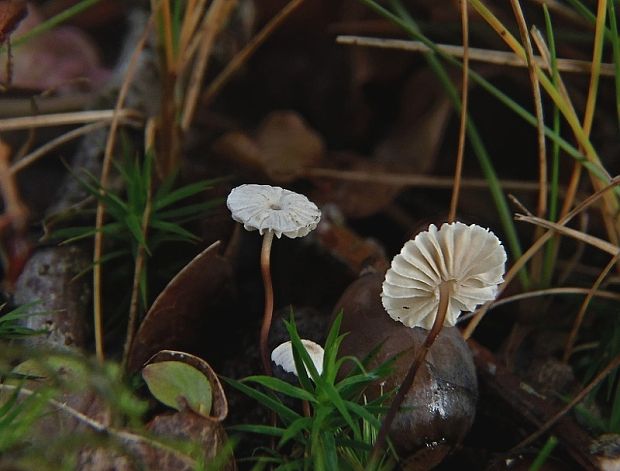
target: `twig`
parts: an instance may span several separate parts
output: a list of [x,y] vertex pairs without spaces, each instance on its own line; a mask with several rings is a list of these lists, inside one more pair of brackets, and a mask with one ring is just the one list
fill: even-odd
[[[452,188],[454,185],[454,179],[450,177],[441,177],[429,175],[394,173],[375,171],[366,171],[344,170],[325,168],[308,168],[303,171],[305,178],[324,178],[348,181],[379,183],[387,185],[402,186],[408,186],[424,188]],[[538,191],[538,183],[533,181],[505,180],[500,180],[502,187],[507,190],[534,191]],[[488,183],[485,179],[467,178],[461,178],[461,187],[469,189],[479,189],[488,190]]]
[[232,76],[264,42],[303,2],[305,0],[292,0],[264,26],[248,43],[242,50],[237,53],[227,65],[210,84],[203,95],[202,102],[208,106]]
[[[26,155],[11,165],[10,170],[12,174],[18,173],[38,160],[54,149],[64,144],[91,132],[109,125],[109,121],[100,121],[85,125],[65,133],[60,136],[45,143],[45,144]],[[133,123],[130,121],[122,120],[122,124],[128,124]]]
[[519,450],[529,445],[540,437],[556,424],[561,419],[576,405],[580,402],[600,383],[614,370],[620,367],[620,355],[618,355],[585,387],[565,406],[544,423],[537,431],[526,438],[513,447],[513,451]]
[[[341,44],[389,49],[394,49],[413,52],[431,52],[431,48],[419,41],[377,38],[351,35],[341,35],[336,38],[337,42]],[[527,65],[517,54],[509,52],[469,47],[468,52],[470,60],[500,65],[519,67],[527,67]],[[557,61],[558,70],[563,72],[582,73],[590,73],[592,64],[588,61],[560,58]],[[453,57],[463,58],[465,53],[464,48],[460,46],[441,44],[436,44],[439,50]],[[614,64],[601,63],[600,76],[615,77]],[[541,56],[533,56],[533,62],[544,68],[545,62]]]
[[134,109],[118,109],[115,115],[115,110],[105,110],[83,111],[23,117],[0,119],[0,131],[4,132],[31,128],[36,127],[46,127],[80,124],[102,121],[111,122],[116,115],[118,120],[137,119],[141,119],[142,115]]
[[[537,427],[550,415],[550,402],[506,368],[491,352],[474,341],[470,339],[468,344],[473,354],[477,372],[481,383],[484,383],[486,389],[494,396],[505,401],[513,412],[520,418]],[[591,437],[569,417],[563,416],[559,425],[554,432],[567,451],[584,470],[599,470],[595,458],[589,453],[588,448],[591,442]]]
[[620,252],[620,247],[602,239],[565,226],[561,224],[551,222],[541,218],[516,214],[514,219],[517,221],[527,222],[547,229],[550,229],[560,234],[568,236],[586,243],[614,256],[618,255]]
[[[592,296],[620,302],[620,294],[613,292],[589,288],[575,287],[559,287],[557,288],[549,288],[525,292],[495,300],[490,305],[488,309],[489,311],[503,305],[522,300],[537,297],[559,295],[565,294],[570,295],[589,295],[591,292]],[[459,323],[463,322],[475,316],[476,312],[472,312],[460,316],[458,320]]]

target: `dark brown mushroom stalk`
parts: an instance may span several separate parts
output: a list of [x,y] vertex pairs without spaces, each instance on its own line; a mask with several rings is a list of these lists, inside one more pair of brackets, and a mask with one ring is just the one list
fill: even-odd
[[476,376],[471,353],[455,325],[461,311],[472,311],[480,304],[494,299],[503,276],[506,254],[499,240],[489,231],[478,226],[452,222],[438,229],[433,225],[407,243],[393,261],[384,278],[378,273],[368,274],[355,281],[343,295],[336,310],[345,312],[341,331],[349,333],[342,345],[341,354],[363,357],[378,345],[383,345],[372,362],[379,364],[400,353],[393,374],[386,380],[385,389],[399,388],[379,433],[373,453],[375,459],[381,455],[388,433],[400,454],[423,462],[430,467],[434,466],[462,440],[473,422],[477,392]]
[[263,237],[261,253],[261,271],[265,293],[265,305],[259,340],[262,363],[266,374],[271,375],[272,371],[269,355],[268,344],[268,337],[273,316],[274,300],[273,287],[270,270],[270,260],[271,248],[274,234],[278,239],[283,235],[292,238],[303,237],[316,228],[322,214],[315,204],[310,201],[304,196],[282,188],[267,185],[245,184],[233,189],[227,199],[227,204],[234,220],[243,224],[246,230],[258,230]]

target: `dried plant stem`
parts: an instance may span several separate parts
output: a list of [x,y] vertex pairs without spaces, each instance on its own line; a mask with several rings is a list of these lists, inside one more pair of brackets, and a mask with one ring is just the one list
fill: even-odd
[[270,256],[274,233],[269,229],[263,236],[260,263],[265,295],[265,302],[263,318],[260,333],[259,342],[261,357],[265,374],[272,376],[271,363],[268,348],[268,337],[273,316],[274,300],[273,287],[270,269]]
[[466,0],[460,0],[461,19],[463,50],[462,85],[462,91],[460,117],[459,134],[455,173],[448,219],[448,222],[454,222],[458,206],[458,201],[460,193],[466,136],[468,106],[469,66],[469,33],[468,10],[468,5]]
[[209,85],[203,96],[202,103],[208,106],[231,77],[265,41],[305,0],[291,0],[286,6],[263,27],[248,43],[242,50],[237,53],[227,65]]
[[[121,119],[119,113],[122,108],[129,89],[130,84],[135,74],[138,62],[138,58],[144,47],[153,22],[152,14],[132,54],[123,83],[119,92],[111,123],[105,150],[100,179],[100,186],[104,193],[106,187],[112,160],[112,154],[116,140],[116,132]],[[104,362],[103,337],[102,304],[101,287],[102,281],[100,261],[103,253],[103,233],[102,229],[105,213],[105,207],[101,198],[97,204],[96,217],[96,231],[94,240],[93,261],[93,309],[96,356],[100,362]]]
[[236,4],[236,0],[214,0],[210,6],[204,21],[204,26],[196,60],[189,82],[188,88],[185,98],[181,121],[181,129],[186,132],[191,123],[196,108],[198,103],[198,98],[205,72],[207,68],[208,60],[217,36],[223,28]]
[[[503,282],[499,289],[498,296],[502,293],[514,278],[519,271],[536,252],[541,249],[548,240],[556,234],[555,230],[548,230],[538,239],[532,245],[513,265],[506,274]],[[606,193],[620,184],[620,177],[615,177],[608,184],[591,195],[578,205],[571,211],[559,220],[557,226],[561,226],[566,224],[575,216],[600,199],[604,197]],[[463,336],[466,340],[471,336],[492,305],[492,302],[487,302],[480,308],[476,312],[472,319],[463,332]],[[616,256],[617,251],[611,254]]]
[[67,125],[80,124],[102,121],[110,122],[115,116],[119,119],[141,118],[140,112],[130,109],[120,109],[116,110],[102,110],[84,111],[61,113],[42,115],[0,119],[0,128],[3,132],[26,129],[36,127],[46,127]]
[[516,214],[514,220],[526,222],[548,229],[550,229],[562,235],[568,236],[597,248],[613,256],[620,254],[620,247],[607,241],[575,229],[569,228],[562,224],[554,223],[541,218]]
[[[539,182],[539,192],[536,213],[538,217],[544,217],[546,212],[547,194],[547,166],[544,121],[540,84],[538,78],[534,61],[534,54],[526,22],[520,4],[518,0],[511,0],[511,4],[518,26],[522,42],[524,46],[528,71],[534,100],[536,120],[538,152]],[[532,280],[537,283],[541,281],[542,271],[543,253],[539,252],[532,258],[531,272]],[[534,240],[538,239],[542,235],[543,229],[539,227],[535,229]]]
[[[122,369],[125,370],[137,328],[137,324],[140,304],[140,291],[141,281],[145,267],[146,259],[146,246],[139,244],[137,250],[135,262],[129,313],[128,322],[122,360]],[[146,206],[142,217],[141,226],[143,238],[146,240],[147,236],[148,227],[152,209],[151,192],[151,181],[149,180]]]
[[[389,49],[394,49],[413,52],[431,52],[430,48],[420,41],[378,38],[352,35],[341,35],[336,38],[336,42],[342,44]],[[504,66],[525,67],[527,66],[517,54],[503,51],[469,47],[468,52],[470,60]],[[559,71],[585,74],[590,72],[592,64],[588,61],[559,58],[556,63]],[[437,49],[448,55],[458,58],[464,58],[465,52],[464,47],[444,44],[436,44]],[[614,64],[602,63],[600,74],[602,76],[615,77]],[[542,57],[534,56],[533,61],[538,65],[542,67],[546,65]]]
[[[98,129],[106,127],[109,125],[109,121],[100,121],[89,124],[87,124],[63,134],[58,137],[47,142],[43,145],[21,158],[11,165],[10,170],[12,174],[16,174],[34,163],[56,148],[66,143]],[[122,124],[129,124],[130,122],[122,119]]]
[[590,289],[579,310],[566,343],[562,361],[567,362],[572,354],[577,335],[582,323],[589,305],[596,292],[610,271],[616,264],[620,257],[620,253],[611,258],[611,259],[601,272]]
[[[449,189],[454,187],[454,179],[451,177],[442,177],[438,176],[400,173],[401,174],[378,171],[341,170],[328,168],[307,168],[303,173],[306,178],[325,178],[348,181],[380,183],[385,185],[404,186],[409,186],[423,188],[436,188]],[[538,182],[532,181],[508,180],[499,180],[503,189],[514,191],[538,191]],[[488,190],[488,184],[487,180],[480,178],[461,178],[461,188]]]
[[[114,437],[125,442],[134,443],[139,443],[168,452],[172,454],[189,466],[193,468],[197,465],[194,460],[176,449],[163,443],[147,437],[114,428],[102,422],[97,421],[64,403],[50,398],[46,400],[49,405],[72,417],[96,431],[101,432]],[[17,385],[0,384],[0,390],[15,391],[20,395],[25,396],[33,396],[37,392]]]
[[436,318],[424,342],[418,351],[390,406],[390,407],[384,418],[370,457],[370,469],[374,469],[373,464],[379,463],[390,430],[397,413],[413,383],[417,373],[427,354],[443,327],[449,303],[450,293],[450,283],[444,281],[439,286],[439,300]]
[[511,451],[515,451],[520,450],[534,442],[552,427],[576,405],[580,402],[599,384],[613,371],[620,366],[620,355],[618,355],[583,389],[565,406],[552,417],[548,420],[534,433],[529,436],[513,447]]
[[15,177],[10,171],[10,166],[11,149],[4,141],[0,140],[0,191],[4,204],[4,212],[0,218],[0,233],[2,233],[5,227],[10,226],[20,234],[27,228],[28,218],[28,210],[25,204],[21,200]]

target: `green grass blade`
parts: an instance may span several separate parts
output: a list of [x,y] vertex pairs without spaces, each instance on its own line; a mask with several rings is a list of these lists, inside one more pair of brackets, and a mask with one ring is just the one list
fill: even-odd
[[529,471],[537,471],[541,469],[551,454],[558,443],[558,439],[554,436],[550,436],[543,448],[540,451],[530,466]]
[[615,75],[614,73],[616,109],[618,122],[617,124],[620,128],[620,43],[617,20],[616,11],[617,1],[609,0],[608,5],[608,16],[611,34],[612,53]]
[[303,389],[294,386],[286,382],[274,377],[264,376],[251,376],[243,379],[242,382],[254,382],[272,390],[294,398],[311,402],[317,402],[315,396]]
[[[479,133],[472,119],[467,117],[467,135],[486,179],[500,219],[507,241],[508,246],[514,259],[520,258],[523,252],[507,201],[496,173]],[[360,0],[364,3],[373,5],[375,10],[389,19],[396,22],[415,38],[425,43],[437,51],[435,44],[420,33],[419,29],[414,21],[398,1],[390,2],[397,8],[398,17],[378,5],[372,0]],[[461,112],[461,100],[457,89],[452,82],[448,74],[436,55],[427,52],[424,57],[441,82],[449,96],[457,112]],[[519,278],[525,289],[529,286],[529,277],[527,271],[524,267],[519,273]],[[455,60],[456,65],[463,66],[460,62]],[[535,125],[536,118],[532,116]]]
[[[41,23],[22,35],[16,38],[12,42],[12,46],[17,47],[23,44],[29,40],[39,35],[48,31],[99,2],[101,0],[83,0],[78,3],[68,8],[66,8],[60,13],[49,19]],[[1,47],[0,52],[4,52],[5,47]]]
[[[556,221],[558,217],[559,203],[559,182],[560,160],[560,148],[557,140],[551,140],[551,168],[549,197],[548,216],[551,221]],[[547,5],[543,5],[547,40],[550,55],[552,74],[552,79],[555,86],[559,86],[560,78],[557,66],[557,57],[553,27],[550,14]],[[558,237],[552,237],[550,241],[546,244],[543,264],[542,287],[546,287],[550,286],[553,274],[559,239]],[[554,132],[560,134],[560,112],[556,105],[553,103],[552,119]]]
[[301,417],[298,413],[284,405],[282,402],[266,394],[251,388],[239,381],[229,378],[221,377],[225,382],[257,401],[266,407],[277,413],[280,418],[288,423],[291,423]]
[[177,202],[207,190],[210,186],[209,181],[202,181],[184,186],[164,195],[159,195],[153,202],[154,211],[158,211]]
[[282,447],[291,440],[297,437],[298,441],[305,442],[305,439],[302,432],[309,430],[311,426],[312,422],[312,417],[302,417],[290,424],[282,435],[280,440],[278,444],[278,448]]
[[241,424],[238,425],[227,427],[228,430],[236,432],[249,433],[253,433],[270,436],[279,437],[283,436],[286,430],[278,427],[262,425]]

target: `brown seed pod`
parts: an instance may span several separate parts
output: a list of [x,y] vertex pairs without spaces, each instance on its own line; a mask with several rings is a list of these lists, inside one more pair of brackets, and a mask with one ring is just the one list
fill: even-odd
[[[392,426],[390,437],[405,462],[405,469],[429,469],[437,464],[462,441],[473,422],[477,397],[477,385],[475,369],[471,353],[456,327],[444,327],[430,349],[423,364],[416,377]],[[402,352],[395,364],[393,374],[382,384],[367,392],[370,399],[378,396],[379,392],[392,390],[401,384],[418,349],[424,341],[428,332],[420,327],[410,328],[390,318],[382,306],[380,297],[383,274],[369,273],[354,281],[343,294],[336,306],[335,313],[343,312],[341,332],[348,333],[341,346],[340,355],[352,355],[362,359],[378,345],[383,344],[369,366],[374,367]]]

